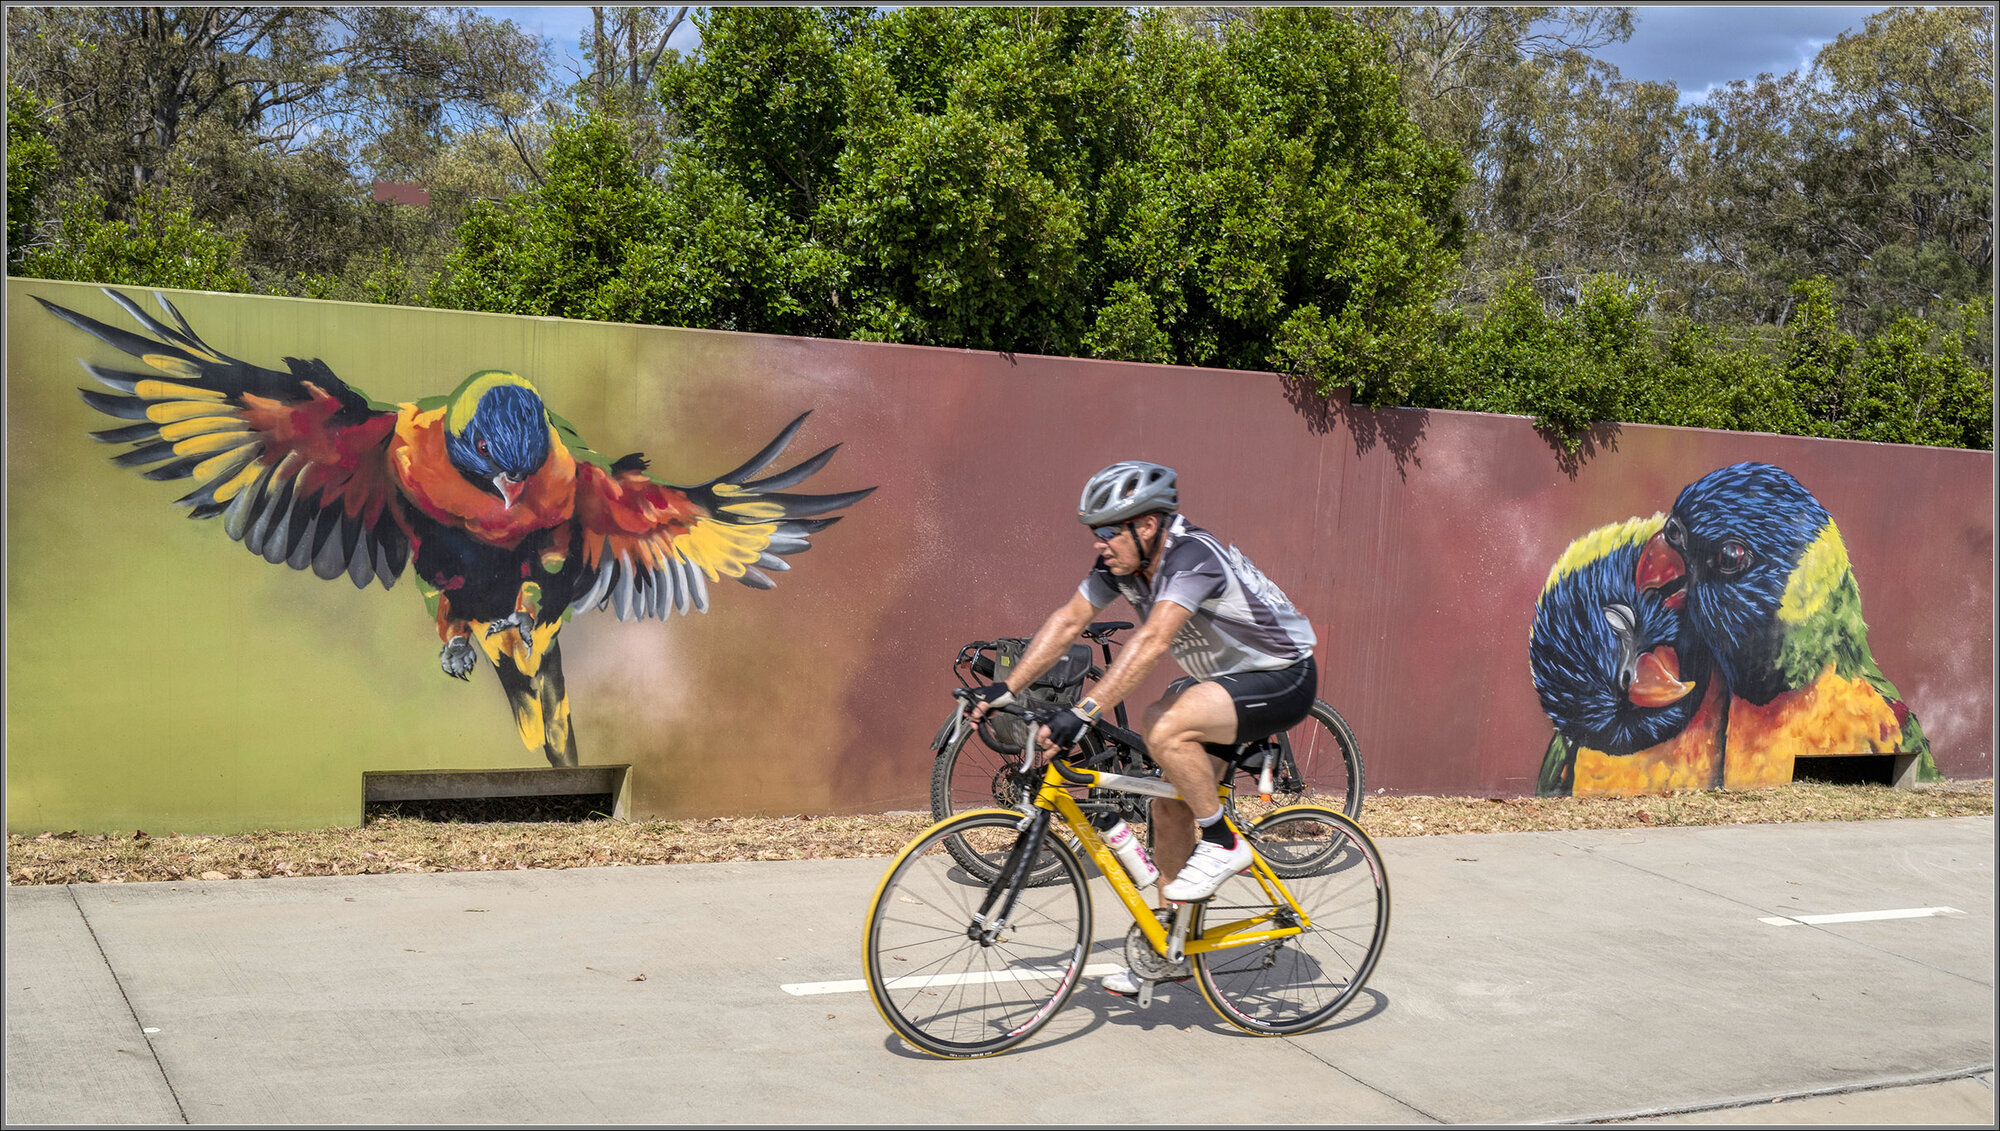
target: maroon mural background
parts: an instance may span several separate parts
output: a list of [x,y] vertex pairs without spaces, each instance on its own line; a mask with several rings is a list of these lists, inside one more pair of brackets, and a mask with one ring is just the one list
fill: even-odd
[[[823,403],[823,435],[844,439],[839,483],[883,485],[774,592],[730,607],[729,618],[791,645],[771,651],[772,680],[757,703],[707,705],[776,745],[730,751],[715,727],[616,693],[592,694],[581,662],[572,694],[602,702],[578,708],[582,725],[623,709],[612,742],[688,741],[692,757],[654,763],[681,769],[635,784],[635,809],[868,810],[925,807],[930,735],[949,708],[950,658],[966,640],[1029,632],[1071,592],[1091,562],[1090,538],[1072,517],[1082,480],[1114,458],[1150,459],[1179,469],[1185,514],[1246,551],[1315,622],[1324,696],[1345,714],[1363,743],[1370,792],[1530,796],[1551,730],[1527,674],[1527,642],[1536,599],[1554,559],[1578,533],[1608,521],[1670,509],[1679,489],[1714,468],[1746,459],[1775,463],[1793,472],[1840,522],[1859,582],[1875,656],[1921,717],[1946,777],[1991,775],[1992,454],[1638,426],[1601,428],[1580,458],[1567,461],[1523,418],[1315,403],[1272,375],[846,343],[752,338],[772,403]],[[759,728],[797,686],[836,672],[838,712]],[[869,615],[824,595],[869,592]],[[752,673],[713,673],[734,683]]]

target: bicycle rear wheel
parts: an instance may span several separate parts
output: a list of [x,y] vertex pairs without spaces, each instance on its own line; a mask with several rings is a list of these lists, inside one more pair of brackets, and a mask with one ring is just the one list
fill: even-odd
[[1274,769],[1272,799],[1266,803],[1257,793],[1257,771],[1245,769],[1235,783],[1233,805],[1239,828],[1250,826],[1275,809],[1301,804],[1323,805],[1358,819],[1364,796],[1364,768],[1357,740],[1345,721],[1331,705],[1316,698],[1305,720],[1276,737],[1282,750],[1280,764]]
[[1004,861],[1021,836],[1019,814],[997,810],[968,812],[933,826],[903,850],[889,870],[870,905],[864,959],[870,993],[879,1012],[900,1037],[920,1050],[947,1058],[975,1058],[1000,1052],[1030,1038],[1067,1001],[1080,980],[1091,940],[1092,914],[1082,863],[1066,842],[1052,834],[1045,836],[1033,870],[1052,872],[1055,881],[1014,891],[1012,909],[998,938],[982,942],[976,917],[994,884],[971,876],[946,847],[955,839],[983,855]]
[[[1349,817],[1322,806],[1299,806],[1273,812],[1258,824],[1274,843],[1307,846],[1294,861],[1316,861],[1306,872],[1282,881],[1307,919],[1303,933],[1271,942],[1196,954],[1192,962],[1198,989],[1218,1014],[1236,1027],[1264,1036],[1304,1032],[1332,1018],[1360,992],[1380,957],[1389,925],[1390,897],[1387,874],[1376,846]],[[1229,880],[1217,894],[1198,908],[1195,930],[1272,912],[1272,899],[1254,873],[1245,872]],[[1287,907],[1276,911],[1280,921],[1294,920]]]

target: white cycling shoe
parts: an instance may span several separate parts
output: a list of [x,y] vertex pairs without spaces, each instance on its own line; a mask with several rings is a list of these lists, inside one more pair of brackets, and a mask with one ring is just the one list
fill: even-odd
[[1233,848],[1224,848],[1206,840],[1200,840],[1186,865],[1176,878],[1162,889],[1161,894],[1165,899],[1176,902],[1188,902],[1210,898],[1232,876],[1250,866],[1254,856],[1253,848],[1238,834]]
[[[1134,997],[1140,993],[1141,981],[1137,974],[1129,967],[1124,967],[1101,978],[1099,984],[1105,991],[1119,996]],[[1173,975],[1160,981],[1181,982],[1187,980],[1191,973],[1185,960],[1175,965]]]

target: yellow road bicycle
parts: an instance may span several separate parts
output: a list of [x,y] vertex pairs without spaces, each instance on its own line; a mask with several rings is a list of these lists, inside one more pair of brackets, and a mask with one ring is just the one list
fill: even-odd
[[[1177,799],[1178,791],[1163,779],[1081,769],[1058,758],[1049,762],[1026,810],[995,808],[958,813],[931,826],[898,854],[870,902],[865,941],[866,980],[876,1008],[900,1037],[922,1051],[953,1059],[993,1055],[1026,1041],[1054,1016],[1084,978],[1117,969],[1115,962],[1092,966],[1093,913],[1081,848],[1135,920],[1125,939],[1124,961],[1140,979],[1138,1006],[1149,1008],[1156,984],[1191,977],[1206,1001],[1229,1023],[1257,1035],[1299,1034],[1326,1022],[1356,998],[1379,959],[1389,927],[1389,881],[1378,848],[1352,819],[1330,807],[1308,804],[1278,808],[1240,830],[1257,850],[1253,863],[1206,900],[1152,909],[1070,791],[1114,791]],[[1001,866],[990,878],[971,874],[948,847],[953,838]],[[1094,724],[1112,740],[1144,746],[1139,736],[1101,719]],[[1038,725],[1042,711],[1011,707]],[[1218,788],[1227,803],[1233,773]],[[1051,835],[1058,822],[1070,835]]]

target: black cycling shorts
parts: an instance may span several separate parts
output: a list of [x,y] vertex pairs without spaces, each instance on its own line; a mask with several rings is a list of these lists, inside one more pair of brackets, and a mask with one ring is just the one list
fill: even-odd
[[[1235,707],[1237,722],[1237,744],[1259,740],[1289,729],[1306,719],[1317,692],[1317,675],[1315,661],[1309,656],[1287,668],[1222,675],[1207,680],[1223,687],[1230,695]],[[1235,744],[1203,744],[1213,756],[1228,758],[1233,753]],[[1168,693],[1176,693],[1201,682],[1192,677],[1184,677],[1169,684]]]

